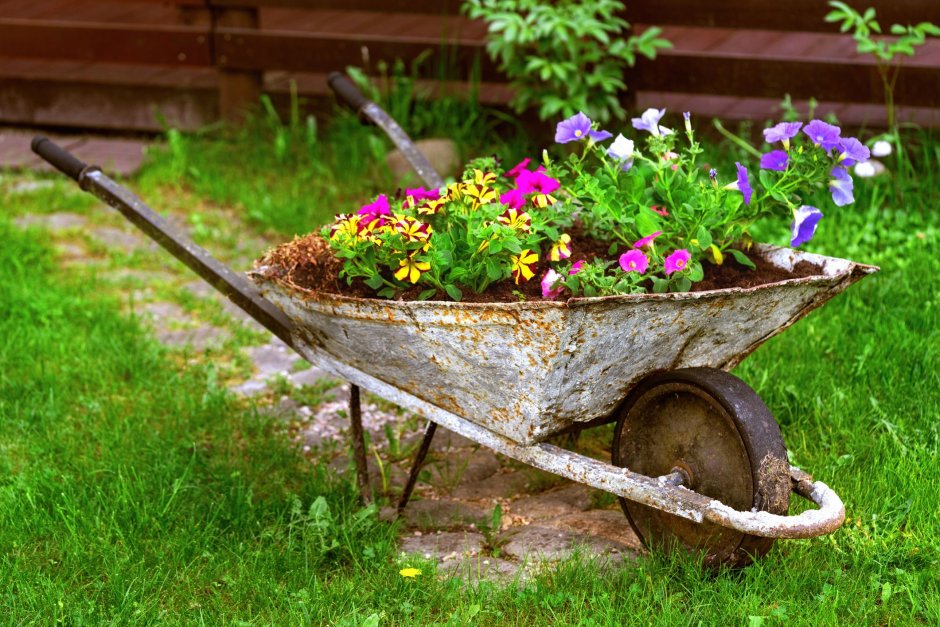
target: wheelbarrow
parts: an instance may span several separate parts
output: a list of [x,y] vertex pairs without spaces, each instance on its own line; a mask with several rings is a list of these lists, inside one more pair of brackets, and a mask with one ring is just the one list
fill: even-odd
[[[771,246],[756,246],[753,252],[786,269],[806,259],[822,269],[817,275],[756,286],[687,293],[629,295],[549,301],[501,303],[413,302],[366,299],[311,292],[295,285],[277,268],[260,266],[246,276],[229,269],[162,219],[131,192],[45,138],[36,137],[32,150],[89,192],[109,204],[309,362],[351,383],[349,416],[358,485],[365,500],[371,499],[360,407],[360,387],[429,420],[398,504],[400,512],[407,504],[438,425],[521,462],[616,495],[631,527],[646,546],[699,551],[707,565],[745,565],[767,552],[776,539],[815,537],[838,530],[846,516],[842,500],[825,484],[790,464],[780,430],[762,399],[742,381],[727,372],[758,347],[877,267]],[[386,131],[430,188],[444,183],[400,127],[376,104],[366,99],[345,76],[333,74],[329,82],[341,99]],[[614,421],[610,464],[547,442],[554,436]],[[818,506],[788,517],[790,494],[795,493]]]

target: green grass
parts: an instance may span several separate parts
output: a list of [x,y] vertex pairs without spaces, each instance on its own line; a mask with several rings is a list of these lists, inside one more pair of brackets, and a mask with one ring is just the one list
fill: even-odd
[[[91,278],[55,269],[45,243],[0,221],[0,410],[0,620],[18,624],[70,623],[455,624],[707,625],[939,624],[940,618],[940,276],[939,157],[935,140],[919,136],[916,181],[857,181],[857,205],[827,212],[810,250],[881,264],[882,272],[866,279],[756,352],[736,371],[758,391],[779,420],[793,461],[836,489],[846,502],[849,519],[840,531],[820,539],[779,542],[762,561],[740,572],[703,573],[692,558],[654,555],[606,572],[575,559],[523,583],[473,586],[432,577],[430,564],[416,580],[399,578],[393,528],[356,504],[354,486],[305,462],[274,424],[226,396],[211,365],[180,367],[132,321],[118,314],[119,302]],[[138,184],[148,193],[174,198],[182,192],[247,208],[269,192],[271,213],[259,214],[253,224],[287,233],[306,220],[322,219],[302,199],[329,193],[357,196],[383,179],[346,186],[331,156],[314,177],[290,179],[314,159],[284,167],[269,150],[271,135],[179,138],[182,153],[160,156]],[[370,139],[352,135],[346,150],[367,155]],[[762,225],[769,239],[786,238],[781,224]],[[36,191],[36,212],[56,200]],[[232,160],[232,154],[254,145],[250,158]],[[82,200],[69,200],[77,211],[89,210]]]

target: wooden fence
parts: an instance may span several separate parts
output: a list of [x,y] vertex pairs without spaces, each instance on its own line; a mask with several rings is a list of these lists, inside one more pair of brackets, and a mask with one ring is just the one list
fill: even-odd
[[[325,73],[351,65],[373,67],[380,60],[413,60],[430,51],[465,77],[472,63],[478,62],[482,79],[481,99],[490,104],[504,104],[509,96],[504,79],[483,52],[485,26],[461,17],[457,0],[0,0],[0,123],[154,131],[165,123],[190,129],[236,115],[263,91],[282,98],[294,81],[302,96],[315,100],[326,96]],[[828,9],[824,0],[791,0],[775,3],[760,0],[639,0],[629,3],[626,17],[638,28],[657,23],[676,46],[652,62],[642,60],[626,76],[635,107],[662,106],[729,118],[769,118],[785,93],[797,101],[813,98],[849,124],[878,124],[883,118],[881,83],[871,59],[857,54],[853,40],[822,20]],[[903,119],[940,127],[940,41],[931,41],[906,63],[895,91]],[[940,21],[940,3],[935,0],[868,0],[878,11],[881,24]],[[437,63],[425,63],[427,79],[439,78]]]

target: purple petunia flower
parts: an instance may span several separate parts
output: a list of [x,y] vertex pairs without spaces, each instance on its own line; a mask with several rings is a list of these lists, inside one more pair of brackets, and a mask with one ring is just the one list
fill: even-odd
[[854,203],[853,189],[854,185],[851,177],[845,168],[837,166],[830,172],[833,177],[830,181],[829,191],[831,192],[834,204],[839,207]]
[[620,164],[623,171],[629,170],[633,166],[634,142],[626,138],[620,133],[605,153]]
[[841,130],[839,127],[829,124],[817,119],[810,122],[801,130],[812,140],[815,145],[820,146],[827,151],[839,145]]
[[641,251],[636,249],[632,249],[622,254],[619,258],[619,264],[624,272],[637,272],[639,275],[645,273],[649,265],[649,260],[645,254]]
[[665,109],[658,110],[654,108],[650,108],[643,113],[640,118],[631,118],[633,127],[638,130],[645,130],[656,136],[664,134],[668,134],[667,129],[659,126],[659,122],[667,110]]
[[691,256],[688,250],[684,249],[679,249],[674,252],[665,258],[664,263],[664,271],[667,276],[675,272],[681,271],[685,269]]
[[582,111],[575,115],[559,123],[556,127],[555,141],[562,144],[581,140],[588,138],[596,142],[611,138],[612,134],[606,131],[596,131],[592,130],[592,121]]
[[812,206],[804,205],[794,212],[794,218],[790,225],[791,233],[791,247],[797,247],[809,241],[813,238],[817,225],[823,216],[820,210]]
[[800,122],[781,122],[773,127],[763,130],[766,143],[774,143],[778,141],[783,142],[785,149],[789,149],[789,140],[797,135],[803,124]]
[[748,179],[748,172],[746,168],[738,162],[735,162],[738,174],[737,181],[738,190],[743,194],[745,205],[749,205],[753,192]]
[[842,165],[848,166],[867,161],[871,156],[870,149],[854,137],[847,137],[840,140],[838,151],[840,153],[837,160]]
[[780,150],[775,150],[761,156],[760,167],[764,169],[784,172],[787,168],[789,158],[787,152]]

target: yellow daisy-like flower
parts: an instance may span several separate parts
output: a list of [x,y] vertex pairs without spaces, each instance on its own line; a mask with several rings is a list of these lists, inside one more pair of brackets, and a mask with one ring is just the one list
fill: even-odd
[[435,200],[430,200],[422,204],[417,207],[417,213],[427,215],[433,215],[439,212],[447,202],[446,196]]
[[568,234],[562,234],[558,242],[555,243],[551,248],[549,255],[551,261],[558,261],[569,258],[572,255],[570,246],[571,238]]
[[422,574],[422,571],[419,569],[410,567],[399,570],[400,576],[407,578],[414,578]]
[[512,274],[517,285],[522,278],[526,282],[534,276],[534,272],[532,268],[539,258],[538,253],[532,251],[528,249],[523,249],[520,254],[511,256],[511,262]]
[[409,241],[427,241],[431,234],[432,230],[430,225],[421,222],[409,216],[396,216],[396,221],[394,224],[394,229]]
[[413,254],[399,261],[400,268],[394,273],[394,277],[399,281],[403,281],[407,280],[413,284],[416,284],[422,273],[430,270],[430,263],[415,260]]
[[447,201],[455,201],[463,199],[463,190],[464,184],[455,182],[447,186],[445,195],[442,197]]

